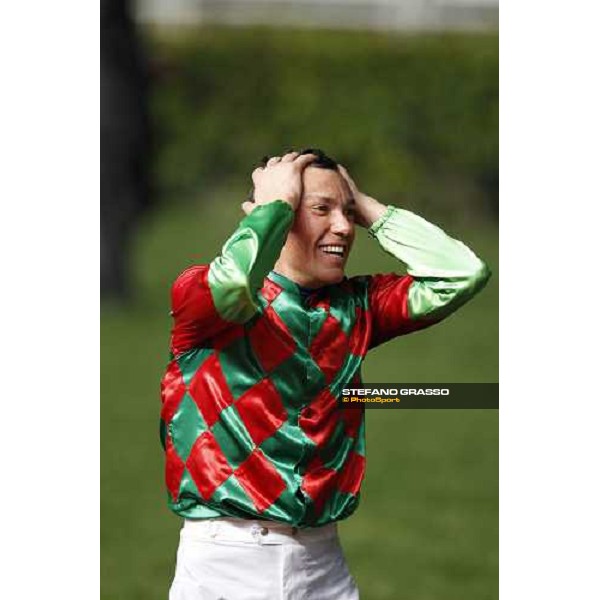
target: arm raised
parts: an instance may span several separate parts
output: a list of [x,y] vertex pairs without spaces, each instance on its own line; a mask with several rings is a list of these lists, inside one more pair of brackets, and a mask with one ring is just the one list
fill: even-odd
[[191,267],[181,274],[172,286],[172,313],[174,320],[171,341],[171,352],[176,355],[201,345],[215,335],[231,326],[243,324],[257,313],[256,295],[278,258],[294,219],[294,212],[302,194],[302,171],[315,159],[314,155],[301,155],[290,153],[281,158],[273,157],[265,167],[256,169],[252,176],[255,186],[255,202],[245,202],[242,207],[246,215],[234,233],[225,243],[219,255],[210,264]]

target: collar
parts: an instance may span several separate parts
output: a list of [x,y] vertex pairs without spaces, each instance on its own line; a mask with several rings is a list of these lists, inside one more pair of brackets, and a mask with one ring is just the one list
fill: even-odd
[[[267,277],[286,291],[303,298],[316,297],[321,297],[338,284],[322,286],[318,288],[307,288],[303,287],[282,275],[272,270]],[[343,281],[346,281],[346,276]]]
[[318,288],[314,290],[309,290],[308,288],[304,288],[293,281],[278,273],[272,270],[267,277],[272,281],[277,284],[281,287],[286,291],[290,292],[297,295],[306,295],[317,291],[323,288]]

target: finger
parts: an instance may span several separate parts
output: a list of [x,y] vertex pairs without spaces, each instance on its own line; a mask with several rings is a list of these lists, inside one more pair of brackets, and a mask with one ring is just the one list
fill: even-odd
[[318,157],[313,154],[306,154],[300,156],[295,159],[294,163],[301,169],[305,168],[311,163],[315,161]]
[[291,162],[299,156],[298,152],[293,151],[286,154],[282,157],[281,162]]
[[339,164],[338,165],[338,170],[339,172],[346,181],[352,186],[354,183],[347,170],[343,165]]
[[354,191],[356,187],[356,185],[343,165],[339,164],[338,165],[338,171],[345,180],[349,186],[352,191]]
[[343,165],[339,164],[337,166],[338,170],[343,177],[347,179],[349,179],[349,175],[347,171]]
[[275,156],[276,157],[271,157],[267,162],[267,167],[270,166],[271,166],[281,161],[281,157]]
[[263,173],[264,169],[263,167],[257,167],[252,173],[251,177],[254,183],[256,183],[261,174]]

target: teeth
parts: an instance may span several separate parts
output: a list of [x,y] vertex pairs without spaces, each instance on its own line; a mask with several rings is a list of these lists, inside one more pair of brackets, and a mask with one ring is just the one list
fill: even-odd
[[326,252],[329,252],[343,255],[344,253],[344,248],[343,246],[331,245],[324,245],[326,246],[321,246],[321,249]]

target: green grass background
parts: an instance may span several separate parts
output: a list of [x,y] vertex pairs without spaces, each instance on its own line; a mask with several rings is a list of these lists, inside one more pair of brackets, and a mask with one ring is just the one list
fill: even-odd
[[[235,59],[247,60],[248,48],[268,46],[273,70],[290,45],[279,33],[259,43],[251,33],[214,32],[193,38],[157,38],[152,47],[157,57],[172,61],[172,73],[156,89],[153,108],[160,132],[156,170],[161,206],[145,220],[135,244],[134,267],[138,295],[132,307],[103,306],[101,329],[101,597],[105,600],[165,600],[173,573],[180,520],[167,510],[163,476],[163,457],[158,435],[160,378],[166,363],[169,331],[169,286],[178,273],[192,263],[210,261],[237,224],[251,162],[261,154],[306,134],[304,112],[294,121],[286,108],[286,123],[257,122],[265,107],[247,108],[238,122],[230,95]],[[340,526],[346,556],[364,600],[491,600],[498,597],[498,412],[487,410],[372,410],[367,412],[367,474],[358,511]],[[496,222],[473,203],[484,203],[485,190],[478,186],[478,173],[489,169],[489,150],[474,151],[468,160],[455,158],[471,136],[486,137],[486,127],[459,127],[466,137],[459,143],[441,130],[444,119],[432,124],[422,114],[436,112],[436,85],[417,83],[418,65],[440,64],[436,71],[475,90],[487,89],[480,99],[484,105],[490,92],[482,82],[494,79],[493,39],[453,38],[449,42],[413,37],[404,42],[384,36],[369,36],[370,42],[360,41],[361,63],[348,77],[369,77],[368,48],[390,73],[404,60],[413,64],[414,83],[406,109],[422,106],[413,99],[417,92],[429,98],[419,110],[431,133],[419,147],[412,137],[399,138],[397,149],[384,124],[394,131],[394,111],[379,112],[372,140],[386,140],[367,166],[361,164],[352,142],[352,115],[366,119],[403,93],[393,79],[379,78],[370,95],[363,89],[355,105],[348,101],[338,122],[310,131],[310,141],[349,156],[360,173],[359,184],[382,200],[414,210],[470,245],[491,267],[494,274],[486,289],[459,312],[434,328],[392,341],[369,354],[364,368],[364,381],[498,382],[498,239]],[[350,59],[358,55],[343,34],[332,35],[330,52],[321,35],[318,48],[307,32],[295,34],[294,53],[313,56],[299,72],[309,79],[316,64],[320,73],[337,72],[345,47]],[[348,266],[349,275],[397,270],[397,264],[361,231]],[[221,138],[237,150],[217,178],[210,179],[211,143]],[[442,96],[438,103],[443,113],[473,110],[475,122],[483,121],[484,107],[472,107],[476,93],[461,91],[462,109],[445,107]],[[312,106],[332,88],[325,80],[308,80],[306,94]],[[212,93],[196,104],[189,91],[196,84]],[[249,138],[243,130],[250,118],[248,131],[260,129],[258,142],[236,144]],[[367,139],[369,127],[361,121],[356,144]],[[294,89],[297,84],[288,71],[283,80]],[[182,129],[186,123],[199,134],[190,136]],[[445,151],[434,139],[437,133],[448,147]],[[202,52],[211,59],[194,66]],[[464,191],[468,202],[453,202]],[[480,149],[489,147],[489,139],[478,142]],[[346,90],[343,77],[334,89]],[[203,115],[200,128],[195,115]],[[456,64],[470,64],[466,71]],[[221,145],[222,156],[230,150]]]

